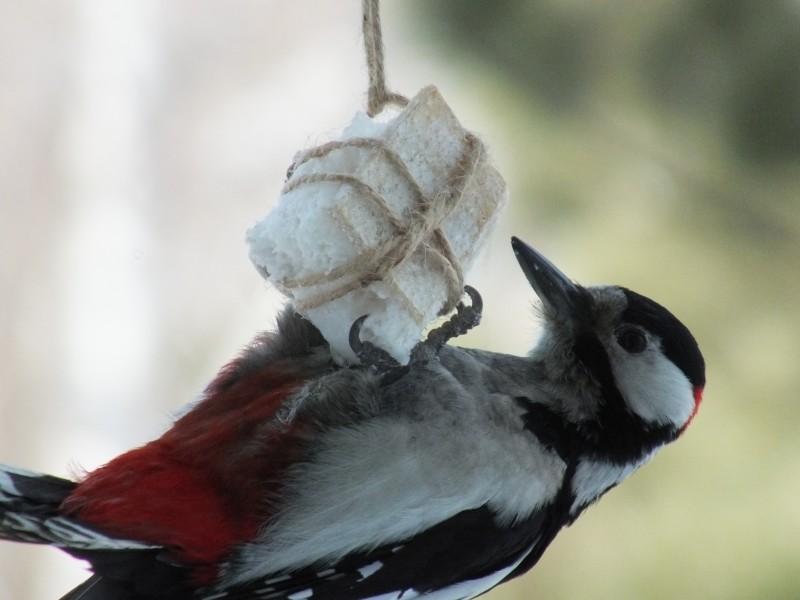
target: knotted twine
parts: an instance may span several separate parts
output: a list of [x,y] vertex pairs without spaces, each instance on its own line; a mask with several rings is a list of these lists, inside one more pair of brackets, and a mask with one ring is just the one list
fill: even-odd
[[[424,252],[426,268],[436,268],[443,276],[447,294],[446,300],[439,312],[440,316],[449,313],[456,307],[462,296],[464,283],[463,269],[441,227],[449,215],[459,207],[485,153],[484,146],[476,136],[466,132],[464,139],[464,150],[447,177],[443,189],[431,197],[426,196],[400,155],[381,139],[362,137],[333,141],[302,152],[292,166],[282,194],[286,194],[302,186],[326,182],[350,185],[375,205],[387,219],[394,233],[387,241],[373,248],[361,247],[356,257],[326,273],[274,282],[282,292],[293,297],[295,308],[301,311],[318,307],[374,282],[383,280],[417,252]],[[413,197],[413,206],[399,216],[383,196],[370,185],[350,173],[316,173],[294,176],[295,169],[307,161],[349,148],[356,148],[380,155],[408,185]],[[379,13],[379,0],[363,0],[363,35],[369,79],[367,113],[372,118],[388,104],[407,105],[409,99],[386,88],[383,45]],[[299,301],[292,289],[332,283],[346,276],[346,281],[338,286],[324,285],[326,291]],[[425,318],[405,295],[396,299],[419,323]]]
[[379,10],[379,0],[362,0],[362,34],[364,42],[369,81],[368,92],[367,115],[374,118],[388,104],[395,104],[404,107],[408,102],[408,98],[387,89],[384,67],[384,49]]

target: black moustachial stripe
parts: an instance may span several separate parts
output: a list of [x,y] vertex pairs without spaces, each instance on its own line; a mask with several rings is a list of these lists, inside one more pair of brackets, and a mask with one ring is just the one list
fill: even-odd
[[598,413],[593,419],[572,424],[550,407],[520,396],[515,400],[526,409],[522,418],[526,428],[534,434],[543,446],[554,451],[568,464],[580,457],[604,459],[617,464],[625,464],[637,461],[653,449],[671,441],[679,434],[673,426],[653,427],[629,410],[616,384],[608,354],[594,332],[577,335],[573,350],[575,356],[598,382],[603,399]]
[[525,410],[522,419],[526,429],[534,434],[540,443],[548,450],[555,451],[564,462],[568,464],[581,453],[582,445],[578,430],[548,406],[543,404],[534,402],[526,397],[517,397],[516,402]]
[[625,464],[637,461],[654,449],[675,439],[679,433],[672,425],[654,426],[647,423],[640,417],[631,412],[617,386],[607,351],[594,333],[585,333],[577,336],[574,348],[575,356],[593,375],[600,385],[600,389],[603,399],[598,413],[594,419],[580,423],[578,427],[584,445],[583,453],[594,458],[602,458],[618,464]]

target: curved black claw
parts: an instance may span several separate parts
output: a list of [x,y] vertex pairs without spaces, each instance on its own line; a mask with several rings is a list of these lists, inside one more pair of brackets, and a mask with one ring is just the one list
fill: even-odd
[[361,328],[368,315],[364,315],[355,320],[349,331],[348,341],[351,348],[359,360],[364,365],[376,367],[380,371],[386,371],[400,367],[400,365],[388,352],[370,342],[361,340],[360,335]]
[[369,315],[363,315],[354,321],[350,329],[348,339],[349,344],[354,353],[358,356],[359,354],[363,352],[364,348],[363,344],[360,338],[360,332],[362,325]]
[[451,339],[464,334],[479,324],[481,319],[483,306],[482,298],[476,289],[466,284],[463,291],[470,297],[470,306],[466,306],[460,301],[456,308],[456,313],[440,326],[430,331],[424,342],[420,342],[411,350],[411,362],[426,362],[436,357],[444,345]]
[[[482,315],[483,305],[483,301],[481,296],[476,289],[468,285],[464,285],[464,292],[469,296],[471,304],[470,309],[477,314],[477,319],[472,326],[473,327],[479,324]],[[463,302],[458,305],[463,308]]]

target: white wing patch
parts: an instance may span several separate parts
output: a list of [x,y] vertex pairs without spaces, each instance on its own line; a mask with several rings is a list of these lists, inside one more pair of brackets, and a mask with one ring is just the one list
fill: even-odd
[[383,565],[383,562],[377,561],[365,566],[358,569],[359,573],[363,579],[367,578],[378,571]]

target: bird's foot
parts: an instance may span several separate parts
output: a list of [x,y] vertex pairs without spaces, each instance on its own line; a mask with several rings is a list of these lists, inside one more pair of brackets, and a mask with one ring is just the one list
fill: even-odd
[[361,363],[377,370],[380,376],[380,387],[386,386],[406,374],[410,367],[402,365],[385,350],[374,344],[360,339],[360,331],[363,324],[368,315],[364,315],[356,320],[351,327],[349,334],[349,345]]
[[454,314],[442,325],[430,331],[425,340],[416,344],[412,350],[409,366],[403,366],[385,350],[370,342],[360,340],[360,330],[368,315],[362,316],[352,324],[349,334],[349,345],[361,363],[374,367],[382,374],[382,379],[388,378],[394,380],[407,371],[410,365],[425,363],[434,359],[449,340],[467,332],[479,324],[481,319],[483,304],[480,294],[470,286],[465,286],[464,290],[470,299],[470,305],[466,306],[463,302],[459,303]]
[[361,363],[362,364],[372,366],[381,371],[399,367],[400,363],[385,350],[374,344],[368,341],[362,341],[360,337],[360,331],[364,322],[369,315],[364,315],[356,320],[352,325],[349,332],[349,345]]
[[466,306],[462,301],[456,306],[456,313],[440,326],[430,331],[425,340],[417,344],[411,351],[411,363],[419,363],[429,361],[436,357],[449,340],[464,334],[479,324],[482,316],[483,302],[481,297],[475,288],[465,285],[464,292],[470,297],[470,305]]

